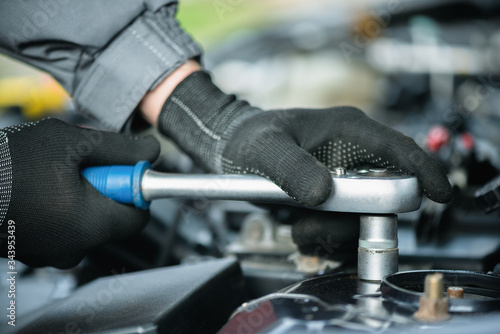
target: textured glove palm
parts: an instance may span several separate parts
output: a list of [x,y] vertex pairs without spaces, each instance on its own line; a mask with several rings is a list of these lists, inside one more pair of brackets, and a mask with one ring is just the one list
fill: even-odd
[[352,107],[339,107],[317,110],[302,109],[263,111],[222,92],[212,83],[209,75],[201,71],[192,74],[180,83],[165,103],[159,118],[159,128],[165,134],[173,138],[199,165],[212,172],[221,173],[245,173],[262,175],[270,179],[298,202],[312,206],[320,205],[332,191],[332,182],[329,171],[332,167],[339,166],[350,168],[365,163],[381,166],[391,166],[418,177],[427,196],[436,202],[449,202],[452,198],[452,191],[444,170],[438,162],[422,150],[412,139],[369,118],[361,111]]
[[[77,264],[88,250],[111,239],[122,238],[140,229],[148,221],[148,212],[114,202],[98,193],[80,174],[80,170],[86,166],[118,164],[133,164],[139,160],[155,160],[159,153],[159,144],[154,138],[148,137],[141,139],[133,138],[113,133],[90,130],[69,125],[57,119],[49,119],[34,123],[29,123],[0,130],[0,178],[1,188],[0,231],[5,237],[9,219],[15,222],[15,258],[35,267],[49,265],[61,268],[68,268]],[[5,238],[0,240],[1,256],[7,256],[7,242]]]

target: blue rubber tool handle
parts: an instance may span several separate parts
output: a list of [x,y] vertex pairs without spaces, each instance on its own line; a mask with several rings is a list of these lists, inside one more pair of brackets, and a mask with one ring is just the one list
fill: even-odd
[[146,210],[149,206],[150,202],[145,201],[142,194],[141,187],[142,176],[146,170],[151,169],[150,163],[146,161],[140,161],[134,166],[117,165],[113,166],[105,166],[89,167],[82,170],[81,173],[87,180],[93,186],[103,195],[117,202],[125,204],[133,204],[138,208]]

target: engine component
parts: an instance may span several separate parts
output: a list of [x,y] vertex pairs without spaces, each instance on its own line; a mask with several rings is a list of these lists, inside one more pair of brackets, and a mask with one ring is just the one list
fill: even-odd
[[[385,278],[379,292],[379,285],[360,280],[355,275],[341,274],[322,276],[300,282],[278,292],[243,304],[232,316],[228,323],[218,333],[338,333],[371,332],[398,333],[404,332],[419,333],[456,333],[459,328],[461,333],[477,331],[488,333],[497,331],[500,312],[500,276],[464,271],[412,271],[393,274]],[[454,283],[465,290],[464,298],[448,298],[449,310],[442,307],[441,320],[448,319],[437,326],[422,326],[422,322],[412,316],[419,307],[419,301],[424,292],[424,286],[427,280],[427,285],[424,297],[443,301],[445,288]],[[475,321],[470,320],[470,314],[475,314]],[[449,319],[445,317],[448,312],[452,315]]]
[[282,254],[286,256],[296,250],[296,246],[292,243],[289,226],[280,226],[267,214],[255,213],[247,216],[243,222],[241,232],[238,241],[228,246],[227,251],[230,254],[247,254],[251,253],[264,254],[269,253],[275,255]]
[[476,201],[486,212],[490,212],[496,209],[500,209],[500,175],[489,182],[481,188],[474,193]]
[[415,319],[425,322],[430,322],[443,321],[449,319],[448,306],[448,298],[443,297],[443,274],[439,273],[430,274],[425,277],[425,284],[424,293],[420,298],[420,305],[418,310],[414,315]]
[[425,278],[429,275],[438,273],[442,275],[442,280],[443,284],[440,289],[441,297],[444,296],[444,291],[450,287],[458,287],[463,290],[463,298],[449,298],[449,313],[482,313],[496,311],[500,311],[500,276],[469,271],[451,270],[423,270],[421,271],[411,271],[395,273],[384,278],[380,289],[385,298],[414,309],[418,308],[421,293],[424,289],[424,284]]
[[20,319],[15,328],[17,333],[95,333],[99,332],[131,334],[142,333],[211,333],[217,331],[224,323],[232,310],[246,299],[243,289],[243,279],[239,265],[234,259],[222,259],[191,265],[185,265],[126,274],[120,274],[99,279],[82,287],[69,296]]
[[447,297],[450,298],[463,298],[464,296],[464,289],[460,287],[448,287],[447,292]]

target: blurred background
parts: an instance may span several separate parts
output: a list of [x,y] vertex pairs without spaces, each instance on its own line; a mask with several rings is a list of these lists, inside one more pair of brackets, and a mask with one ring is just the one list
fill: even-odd
[[[414,137],[421,145],[450,158],[453,150],[470,151],[474,145],[476,157],[500,169],[498,123],[498,75],[500,35],[496,18],[500,9],[495,1],[481,0],[412,1],[408,0],[370,1],[313,0],[307,2],[291,0],[184,0],[179,3],[178,18],[181,24],[205,49],[204,65],[214,74],[215,81],[226,91],[234,93],[261,108],[311,107],[319,108],[340,105],[355,105],[376,118]],[[70,98],[50,77],[14,60],[0,55],[0,126],[38,119],[53,114],[75,123],[98,125],[82,118],[75,111]]]
[[[221,88],[265,109],[295,107],[318,108],[341,105],[352,105],[360,108],[374,118],[407,134],[444,164],[455,190],[455,201],[448,206],[425,201],[419,211],[401,215],[399,232],[401,263],[416,268],[442,268],[490,271],[500,262],[500,228],[499,203],[494,200],[481,203],[474,194],[500,174],[500,2],[491,0],[365,0],[350,1],[334,0],[181,0],[178,13],[179,22],[205,49],[204,63]],[[28,308],[35,308],[50,300],[64,297],[77,286],[117,270],[133,271],[232,255],[238,256],[254,298],[307,277],[303,270],[288,256],[298,249],[292,239],[294,214],[277,208],[269,213],[245,203],[162,200],[152,204],[152,221],[142,233],[133,240],[106,245],[92,254],[76,269],[68,272],[26,269],[24,293],[30,297],[41,296]],[[49,76],[0,55],[0,127],[53,115],[72,123],[99,126],[77,114],[69,96]],[[198,171],[184,154],[163,137],[163,159],[155,169],[176,172]],[[358,233],[353,230],[354,240],[350,245],[327,256],[317,271],[344,269],[353,263]],[[297,250],[303,255],[317,237],[312,236]],[[266,228],[271,230],[272,240],[262,240]],[[498,192],[499,180],[489,187]],[[344,218],[338,218],[339,224],[345,224]],[[320,218],[309,223],[321,224]],[[49,288],[41,291],[43,283]]]

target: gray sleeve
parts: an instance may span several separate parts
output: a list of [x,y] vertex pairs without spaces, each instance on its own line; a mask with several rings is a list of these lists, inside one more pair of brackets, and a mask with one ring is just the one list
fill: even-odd
[[174,16],[177,8],[177,0],[89,0],[81,1],[59,0],[18,1],[3,1],[0,5],[0,52],[4,53],[48,72],[72,95],[79,111],[95,118],[108,128],[115,130],[121,130],[146,92],[154,87],[166,76],[190,58],[198,58],[201,54],[201,49],[179,26]]

